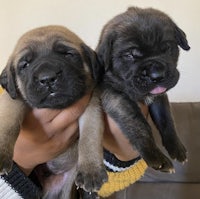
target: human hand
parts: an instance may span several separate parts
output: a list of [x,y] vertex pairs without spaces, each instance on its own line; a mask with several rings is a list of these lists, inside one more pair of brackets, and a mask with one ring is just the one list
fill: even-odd
[[[76,140],[78,136],[77,132],[78,126],[78,118],[83,112],[89,101],[89,96],[86,96],[78,102],[72,106],[66,109],[62,110],[38,109],[34,109],[28,113],[23,123],[21,131],[15,145],[14,154],[14,160],[24,172],[28,175],[37,165],[48,161],[54,158],[60,154],[64,151],[69,147],[71,143]],[[138,156],[138,152],[134,150],[127,139],[121,131],[115,122],[107,115],[105,115],[105,129],[103,145],[106,148],[114,154],[115,154],[117,158],[123,161],[127,161],[134,158]],[[146,107],[142,106],[141,108],[144,115],[146,115]]]
[[29,175],[32,170],[39,164],[46,162],[54,158],[60,154],[64,151],[77,139],[78,135],[77,131],[78,129],[78,117],[82,114],[86,107],[90,98],[89,94],[70,107],[63,110],[38,109],[34,109],[27,113],[24,121],[18,138],[15,145],[14,151],[14,155],[13,159],[24,172],[25,174]]

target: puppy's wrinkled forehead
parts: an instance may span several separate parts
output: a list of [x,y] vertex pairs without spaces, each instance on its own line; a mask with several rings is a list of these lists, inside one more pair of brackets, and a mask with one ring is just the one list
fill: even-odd
[[[170,40],[175,37],[174,36],[174,24],[172,20],[164,13],[158,10],[153,9],[149,8],[150,9],[142,9],[132,8],[128,9],[127,14],[128,16],[132,16],[132,20],[135,22],[132,24],[136,25],[131,27],[137,29],[139,36],[144,35],[144,38],[141,39],[144,40],[149,37],[149,40],[152,40],[154,38],[161,40],[164,38],[166,40]],[[129,24],[128,27],[130,31],[131,26]]]
[[119,15],[112,20],[110,22],[104,30],[105,34],[111,30],[115,30],[118,37],[123,39],[135,41],[146,44],[148,46],[154,46],[156,42],[157,43],[160,42],[164,39],[165,40],[175,40],[174,27],[175,27],[173,21],[164,13],[158,10],[157,10],[150,8],[146,9],[142,9],[135,7],[131,7],[124,13]]
[[75,34],[66,28],[61,26],[47,26],[45,27],[37,28],[26,33],[20,38],[14,50],[14,54],[17,55],[21,56],[27,52],[28,51],[32,51],[37,52],[41,54],[43,54],[48,51],[52,50],[56,44],[61,44],[74,48],[80,52],[81,52],[80,45],[80,44],[84,42]]

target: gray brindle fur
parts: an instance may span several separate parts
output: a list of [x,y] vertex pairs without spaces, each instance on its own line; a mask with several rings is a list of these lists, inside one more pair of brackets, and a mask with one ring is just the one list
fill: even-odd
[[179,50],[178,46],[185,50],[189,50],[190,48],[186,39],[186,35],[168,16],[159,10],[151,9],[143,9],[135,7],[131,7],[126,12],[119,15],[110,20],[103,28],[96,51],[100,61],[104,67],[105,73],[103,80],[100,86],[102,90],[102,102],[103,108],[118,124],[121,129],[129,140],[132,146],[137,149],[149,166],[157,170],[168,172],[174,172],[172,163],[157,147],[152,134],[151,129],[138,106],[138,101],[147,104],[149,108],[150,114],[162,137],[162,142],[172,159],[176,159],[181,162],[186,161],[186,150],[177,135],[170,110],[169,102],[166,92],[177,84],[179,77],[179,73],[177,69],[177,62],[179,54]]

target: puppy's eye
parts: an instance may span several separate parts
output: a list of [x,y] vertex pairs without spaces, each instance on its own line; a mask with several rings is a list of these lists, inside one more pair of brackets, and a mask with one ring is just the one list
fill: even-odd
[[67,58],[73,57],[75,53],[73,49],[69,47],[62,44],[58,44],[60,43],[56,44],[54,47],[54,50],[61,55],[62,55]]
[[142,51],[137,48],[133,48],[135,49],[132,49],[125,53],[124,56],[129,59],[134,59],[141,58],[145,55],[141,52]]
[[67,52],[65,52],[64,55],[66,58],[69,58],[74,56],[74,53],[69,51]]
[[143,53],[138,49],[136,48],[131,51],[132,52],[132,56],[136,58],[140,58],[143,57]]
[[20,71],[22,71],[26,69],[30,64],[33,60],[34,56],[35,55],[31,52],[30,52],[26,54],[19,60],[18,67]]
[[19,69],[22,70],[26,69],[30,64],[28,61],[24,60],[25,61],[21,61],[19,64]]
[[74,56],[74,52],[72,50],[68,50],[64,49],[66,50],[63,49],[59,51],[56,51],[61,55],[62,55],[66,58],[70,58]]

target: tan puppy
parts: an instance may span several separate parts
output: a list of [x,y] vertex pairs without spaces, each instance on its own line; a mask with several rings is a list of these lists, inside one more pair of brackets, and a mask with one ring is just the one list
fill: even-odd
[[[99,68],[95,52],[88,47],[80,38],[66,28],[59,26],[48,26],[31,30],[23,35],[19,40],[10,58],[6,67],[0,77],[0,83],[7,91],[0,98],[0,115],[1,119],[0,130],[0,172],[3,173],[9,172],[12,166],[13,148],[19,132],[20,126],[22,122],[27,108],[30,107],[60,109],[67,107],[74,103],[86,94],[92,91],[95,86],[95,82],[98,78]],[[76,177],[76,184],[81,187],[90,192],[100,189],[103,182],[107,180],[107,176],[103,164],[102,146],[101,144],[104,127],[99,104],[98,92],[94,91],[91,101],[79,121],[80,137],[78,146],[76,142],[70,149],[55,160],[48,163],[48,167],[55,176],[68,176],[67,179],[67,185],[64,177],[61,184],[58,189],[53,190],[54,183],[49,183],[47,178],[44,182],[49,187],[44,188],[46,198],[63,198],[70,198],[71,187]]]

